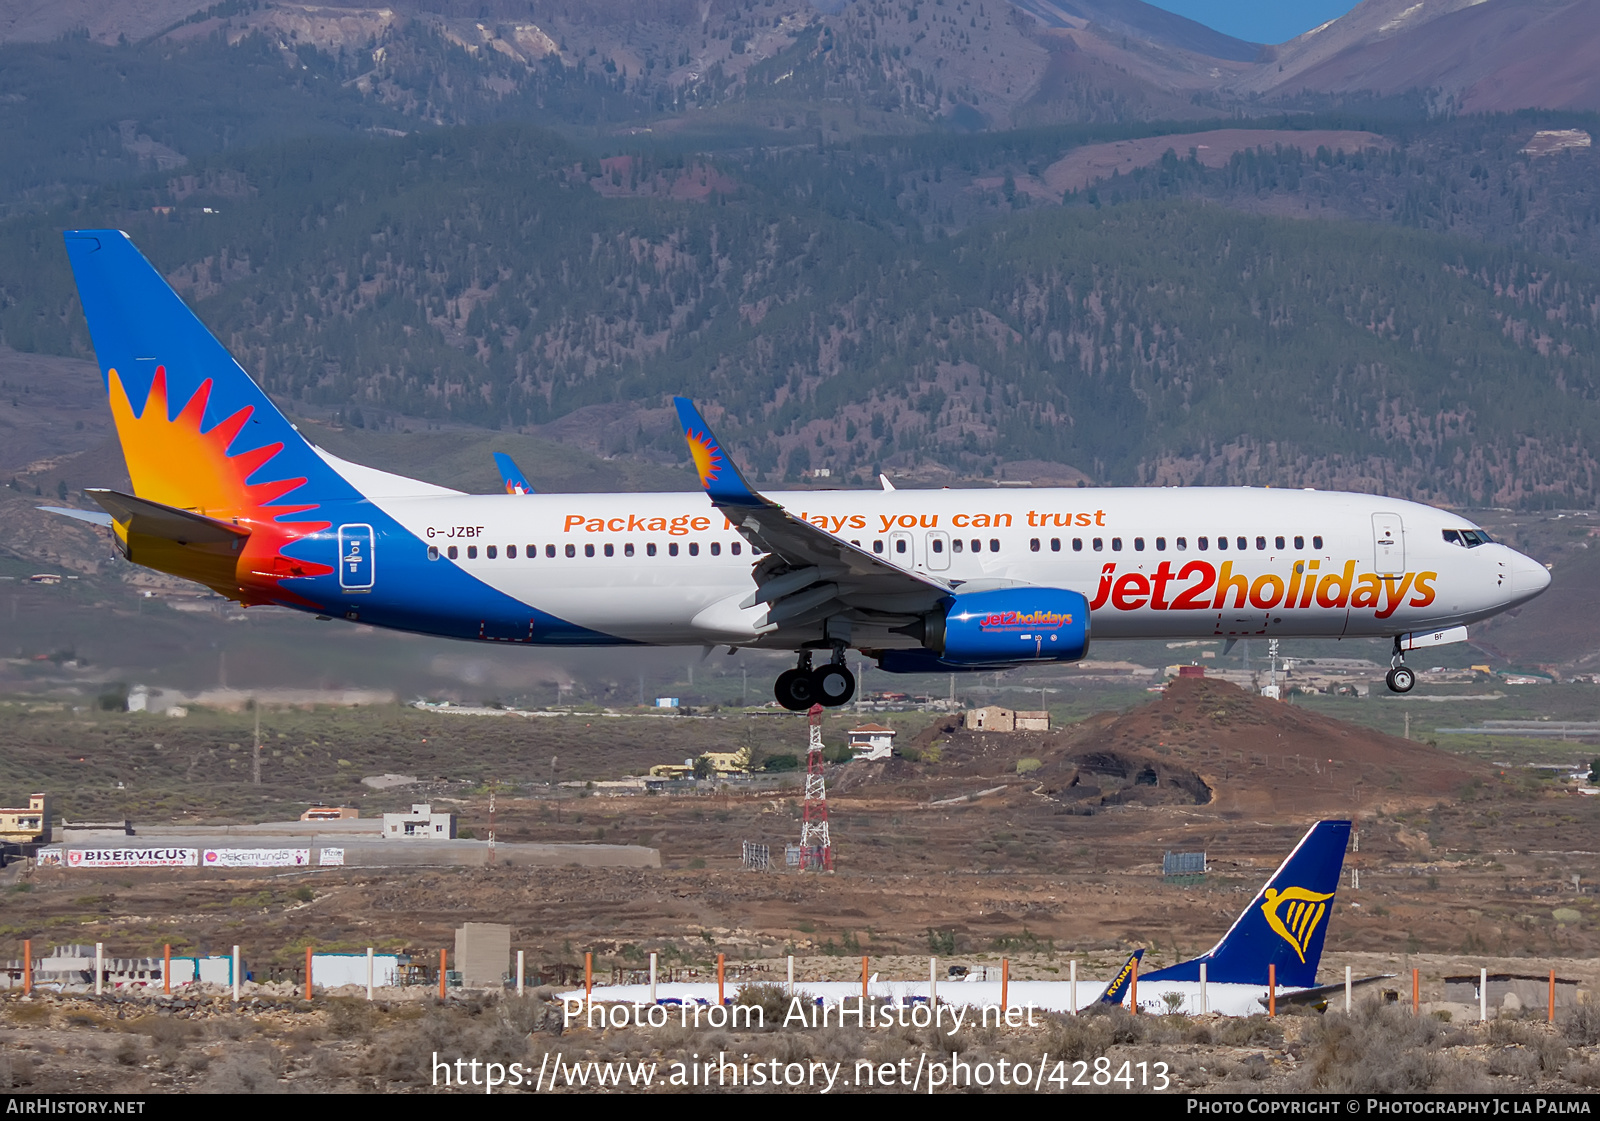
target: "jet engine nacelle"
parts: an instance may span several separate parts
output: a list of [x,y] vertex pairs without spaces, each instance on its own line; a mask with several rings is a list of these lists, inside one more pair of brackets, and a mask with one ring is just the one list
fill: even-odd
[[1085,657],[1090,642],[1090,612],[1087,598],[1079,592],[1047,587],[1013,587],[955,595],[942,615],[935,613],[926,620],[924,645],[942,661],[953,665],[1016,664],[1034,662],[1073,662]]

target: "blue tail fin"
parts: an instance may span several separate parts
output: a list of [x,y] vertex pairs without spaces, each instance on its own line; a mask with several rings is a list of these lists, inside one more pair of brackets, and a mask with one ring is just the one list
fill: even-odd
[[1351,829],[1350,821],[1325,820],[1313,826],[1219,942],[1203,956],[1149,974],[1146,980],[1199,981],[1199,966],[1206,963],[1208,983],[1267,984],[1269,965],[1275,965],[1277,984],[1290,987],[1313,987]]
[[63,235],[136,495],[175,508],[270,520],[292,518],[325,503],[360,499],[358,490],[312,448],[122,232],[115,230],[76,230]]
[[502,479],[505,492],[509,494],[532,494],[536,492],[514,460],[509,454],[495,452],[493,456]]
[[1106,1004],[1121,1004],[1129,992],[1131,980],[1137,965],[1142,959],[1144,949],[1140,948],[1133,952],[1109,984],[1097,1003]]

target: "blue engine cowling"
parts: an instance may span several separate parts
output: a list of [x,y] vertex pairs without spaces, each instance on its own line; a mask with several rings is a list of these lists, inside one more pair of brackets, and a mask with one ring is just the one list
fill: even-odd
[[1017,587],[955,595],[943,615],[928,618],[923,645],[943,662],[954,665],[1016,664],[1078,661],[1086,655],[1090,639],[1090,611],[1086,596],[1074,591],[1044,587]]

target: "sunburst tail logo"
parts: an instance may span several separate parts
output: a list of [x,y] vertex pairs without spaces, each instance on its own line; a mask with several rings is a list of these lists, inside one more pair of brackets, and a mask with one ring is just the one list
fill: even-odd
[[[305,477],[274,477],[273,464],[285,447],[280,441],[237,452],[231,450],[253,415],[254,406],[246,405],[208,428],[203,424],[214,383],[204,379],[174,416],[169,409],[167,368],[158,366],[142,407],[136,410],[115,367],[108,371],[111,408],[135,493],[141,498],[236,525],[249,531],[234,564],[235,588],[229,589],[246,602],[308,602],[278,585],[285,578],[323,575],[333,572],[332,567],[287,556],[284,551],[292,542],[330,527],[327,519],[288,517],[317,509],[317,504],[279,501],[305,484]],[[205,573],[215,576],[214,566],[204,565]]]
[[703,487],[709,487],[719,479],[724,461],[720,447],[709,433],[690,430],[686,435],[689,451],[701,483]]

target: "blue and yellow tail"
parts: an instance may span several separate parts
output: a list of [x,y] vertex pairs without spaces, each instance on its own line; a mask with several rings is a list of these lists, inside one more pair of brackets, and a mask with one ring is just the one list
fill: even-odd
[[1313,987],[1351,829],[1350,821],[1328,820],[1316,822],[1220,941],[1204,955],[1152,973],[1141,979],[1151,981],[1198,981],[1200,964],[1207,965],[1207,981],[1215,983],[1268,984],[1270,965],[1275,965],[1278,986]]

